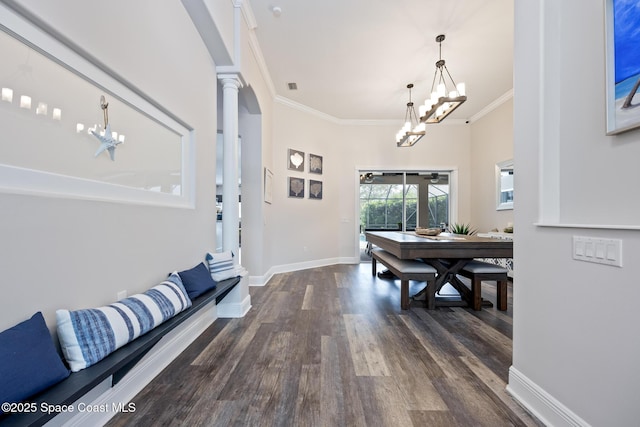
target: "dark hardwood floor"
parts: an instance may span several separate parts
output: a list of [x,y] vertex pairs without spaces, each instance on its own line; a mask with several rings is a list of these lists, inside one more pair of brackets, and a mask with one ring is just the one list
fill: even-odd
[[[400,310],[399,282],[372,277],[369,264],[331,266],[275,275],[265,287],[250,287],[253,309],[242,319],[219,319],[140,393],[132,400],[136,405],[135,413],[117,414],[108,426],[394,426],[540,426],[505,391],[512,350],[511,282],[509,286],[509,311],[501,312],[488,307],[478,313],[466,308],[441,308],[428,312],[416,301],[408,311]],[[485,283],[482,296],[495,303],[495,287]],[[411,295],[420,290],[425,284],[412,282]]]

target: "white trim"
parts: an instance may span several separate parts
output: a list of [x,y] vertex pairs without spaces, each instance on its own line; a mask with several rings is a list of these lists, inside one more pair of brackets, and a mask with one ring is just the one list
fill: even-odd
[[588,423],[535,383],[511,365],[509,372],[509,381],[506,390],[510,394],[524,407],[537,418],[546,425],[560,427],[591,427]]
[[251,299],[248,294],[240,303],[224,303],[223,301],[217,306],[219,318],[239,318],[243,317],[248,313],[252,306],[251,303]]
[[572,223],[548,222],[540,221],[533,224],[536,226],[541,227],[564,228],[596,229],[617,230],[640,230],[640,225],[629,225],[597,224],[584,224]]
[[[280,95],[274,95],[274,102],[311,115],[335,124],[342,125],[367,126],[400,126],[399,120],[381,119],[342,119],[314,109],[305,105]],[[468,121],[464,119],[447,119],[447,122],[438,123],[438,125],[465,125]]]
[[469,123],[473,123],[492,112],[506,102],[513,98],[513,88],[485,107],[480,111],[474,115],[469,118]]
[[304,112],[319,118],[336,124],[340,124],[340,120],[335,117],[330,115],[314,109],[305,105],[279,95],[275,95],[274,100],[277,103],[281,104],[299,111]]
[[317,260],[307,261],[299,263],[288,264],[271,267],[263,276],[249,276],[249,286],[265,286],[275,274],[279,274],[308,269],[322,267],[339,264],[358,264],[360,261],[358,257],[342,257],[338,258],[332,258]]
[[131,204],[164,206],[191,209],[195,207],[193,197],[189,200],[183,197],[179,197],[166,193],[155,192],[70,176],[0,164],[0,192],[11,194],[21,194],[44,197],[91,200],[95,201],[116,202]]

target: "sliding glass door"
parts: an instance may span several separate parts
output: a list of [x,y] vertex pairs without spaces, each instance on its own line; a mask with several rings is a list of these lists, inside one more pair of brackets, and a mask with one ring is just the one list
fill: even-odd
[[361,249],[364,249],[364,231],[383,230],[392,230],[411,231],[418,227],[440,227],[449,224],[450,200],[450,173],[446,171],[402,172],[376,171],[360,171],[360,213]]

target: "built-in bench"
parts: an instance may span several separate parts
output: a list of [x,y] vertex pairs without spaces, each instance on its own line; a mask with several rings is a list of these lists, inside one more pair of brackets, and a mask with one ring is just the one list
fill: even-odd
[[48,407],[52,405],[70,405],[86,394],[109,377],[112,376],[112,387],[118,383],[165,335],[177,327],[202,308],[214,301],[218,304],[240,281],[241,277],[236,277],[218,282],[216,288],[192,300],[192,306],[176,315],[140,337],[120,348],[92,366],[71,374],[68,378],[44,391],[28,399],[28,403],[35,403],[36,411],[11,414],[0,417],[0,426],[41,426],[58,414],[41,412],[41,403]]
[[471,279],[472,293],[472,308],[477,311],[481,310],[482,305],[481,288],[482,281],[496,281],[497,289],[497,299],[496,303],[498,310],[507,310],[507,292],[508,270],[502,267],[490,263],[474,260],[467,263],[457,274]]
[[427,282],[427,309],[435,309],[435,287],[429,285],[435,281],[437,271],[434,267],[419,260],[413,260],[399,259],[394,255],[380,248],[376,248],[371,251],[372,263],[372,274],[375,276],[377,272],[377,266],[376,262],[380,262],[391,272],[401,280],[401,309],[405,310],[409,308],[410,303],[409,292],[409,280],[417,280]]

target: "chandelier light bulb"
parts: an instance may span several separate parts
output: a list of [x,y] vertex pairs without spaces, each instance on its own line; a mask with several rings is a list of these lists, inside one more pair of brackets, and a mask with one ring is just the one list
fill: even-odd
[[13,99],[13,90],[9,88],[2,88],[1,93],[1,97],[2,101],[5,101],[11,103]]
[[48,107],[46,103],[40,102],[39,102],[36,108],[36,115],[44,115],[46,116],[48,111]]
[[29,109],[31,108],[31,97],[26,95],[22,95],[20,98],[20,108]]
[[458,94],[459,92],[459,96],[466,96],[466,86],[464,82],[460,82],[462,83],[458,83],[457,88]]

